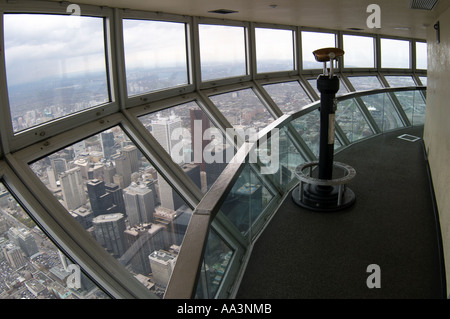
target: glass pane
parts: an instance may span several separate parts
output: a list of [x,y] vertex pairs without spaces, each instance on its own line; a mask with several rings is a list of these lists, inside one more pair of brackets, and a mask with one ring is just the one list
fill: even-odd
[[330,33],[314,32],[302,31],[301,35],[302,37],[302,49],[303,69],[323,69],[323,63],[316,62],[313,52],[318,49],[336,46],[336,38],[335,34]]
[[399,87],[412,86],[416,86],[416,85],[412,77],[410,76],[385,76],[385,78],[388,82],[391,88],[392,87]]
[[104,28],[104,18],[61,15],[22,14],[4,14],[5,59],[11,115],[14,132],[16,132],[96,106],[110,101],[106,71]]
[[337,108],[336,117],[336,121],[341,128],[345,133],[350,142],[354,142],[360,139],[373,135],[372,130],[363,116],[354,99],[340,101]]
[[375,68],[375,57],[374,42],[374,38],[370,37],[349,35],[344,35],[343,37],[344,49],[345,53],[344,58],[345,68]]
[[257,151],[260,161],[259,166],[260,172],[270,178],[274,184],[279,186],[282,189],[288,190],[290,184],[295,178],[295,171],[297,167],[305,162],[305,160],[301,154],[292,142],[287,133],[287,128],[285,127],[279,130],[278,134],[272,134],[271,138],[264,142],[259,144]]
[[425,71],[428,67],[428,63],[427,59],[428,59],[427,43],[425,42],[416,42],[416,68],[419,69],[425,69]]
[[418,91],[406,91],[404,92],[395,92],[396,97],[402,106],[406,114],[412,125],[424,125],[425,119],[426,103],[422,92]]
[[[77,221],[112,255],[120,261],[140,282],[157,295],[162,297],[173,269],[180,246],[192,215],[192,210],[140,152],[120,127],[117,126],[50,155],[29,165],[50,191]],[[200,171],[196,170],[199,178]]]
[[274,84],[264,85],[264,89],[268,92],[271,97],[281,110],[286,114],[293,114],[301,110],[304,106],[309,105],[312,101],[301,86],[296,80],[292,82],[287,82]]
[[27,213],[0,181],[0,239],[2,250],[2,257],[0,263],[1,276],[0,281],[0,299],[105,299],[109,297],[100,289],[81,271],[80,267],[69,260],[34,222]]
[[255,94],[252,89],[243,89],[245,90],[235,91],[218,95],[212,96],[210,98],[238,133],[242,136],[250,136],[258,132],[274,121],[274,117],[273,117]]
[[139,20],[133,20],[125,19],[123,22],[123,31],[128,95],[130,96],[149,92],[188,84],[188,80],[186,46],[186,27],[184,23],[163,22],[159,21]]
[[212,228],[208,236],[203,264],[196,293],[197,299],[212,299],[214,298],[227,271],[234,253],[233,249],[229,247],[227,243],[220,238]]
[[427,78],[426,76],[423,76],[419,77],[419,78],[421,82],[422,82],[423,86],[427,86]]
[[245,234],[261,215],[266,207],[274,197],[251,169],[249,164],[247,164],[230,192],[221,207],[221,211],[236,227],[242,234]]
[[410,68],[410,42],[403,40],[385,39],[381,39],[381,56],[382,68]]
[[403,127],[402,122],[392,102],[389,94],[385,93],[380,93],[382,94],[377,94],[365,96],[360,97],[372,115],[375,121],[379,127],[381,131],[385,132],[396,128]]
[[299,133],[312,152],[318,157],[319,156],[320,140],[320,113],[318,110],[314,110],[291,122],[294,127]]
[[288,71],[294,69],[294,52],[293,31],[289,30],[258,28],[257,28],[255,29],[256,41],[256,46],[257,68],[258,73],[280,71]]
[[381,84],[381,83],[376,76],[350,76],[352,77],[348,77],[348,78],[352,84],[356,91],[363,91],[370,90],[379,89],[383,88]]
[[229,77],[247,75],[245,36],[245,29],[241,27],[199,24],[200,49],[201,69],[202,80],[204,81]]
[[[155,138],[171,156],[173,161],[180,166],[197,186],[205,193],[214,183],[227,165],[227,152],[230,158],[234,153],[234,148],[227,143],[222,133],[210,120],[204,111],[194,102],[188,103],[173,107],[138,118]],[[196,172],[199,168],[200,173]]]
[[[339,90],[336,95],[336,96],[340,96],[349,93],[341,78],[340,82],[340,86]],[[319,96],[319,98],[321,94],[317,88],[317,79],[313,78],[315,79],[309,79],[307,80]]]

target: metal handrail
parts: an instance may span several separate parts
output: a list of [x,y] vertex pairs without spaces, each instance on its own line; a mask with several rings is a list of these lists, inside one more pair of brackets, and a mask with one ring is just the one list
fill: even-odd
[[[189,299],[194,298],[197,286],[197,281],[203,261],[204,251],[209,232],[210,226],[215,216],[244,168],[249,153],[258,147],[260,141],[267,136],[269,136],[274,129],[284,127],[296,119],[316,109],[320,106],[320,100],[306,106],[300,111],[290,115],[285,115],[268,125],[264,130],[260,132],[256,141],[251,143],[246,142],[239,149],[231,162],[225,169],[208,192],[203,198],[194,211],[186,232],[177,261],[165,293],[164,299]],[[337,97],[337,102],[364,96],[385,93],[390,93],[408,91],[426,91],[426,87],[400,87],[396,88],[387,88],[364,91],[354,92]]]

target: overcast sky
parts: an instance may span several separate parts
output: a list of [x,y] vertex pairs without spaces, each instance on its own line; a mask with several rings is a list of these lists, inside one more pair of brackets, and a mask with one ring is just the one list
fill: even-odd
[[[9,85],[32,81],[53,76],[62,76],[76,72],[97,72],[105,69],[103,18],[81,17],[65,15],[13,14],[4,14],[5,51],[8,81]],[[148,68],[171,65],[176,66],[184,65],[186,61],[185,23],[159,22],[136,20],[124,20],[124,31],[125,55],[127,68],[143,67]],[[225,61],[233,62],[245,59],[245,33],[243,27],[231,27],[208,25],[199,25],[202,62]],[[266,32],[257,32],[258,48],[265,48],[257,52],[259,59],[277,57],[288,60],[291,54],[285,52],[293,45],[291,32],[266,30]],[[369,45],[373,38],[345,36],[344,50],[346,50],[346,58],[356,63],[372,61],[373,48]],[[322,47],[335,45],[333,35],[303,32],[303,54],[305,60],[315,61],[311,52]],[[383,42],[383,57],[389,58],[390,65],[398,65],[409,57],[402,54],[402,47],[390,42]],[[353,50],[356,46],[360,50]]]
[[103,32],[103,19],[99,18],[55,15],[9,14],[5,14],[4,19],[5,49],[8,83],[15,84],[27,82],[42,78],[78,72],[96,72],[105,69],[104,39]]

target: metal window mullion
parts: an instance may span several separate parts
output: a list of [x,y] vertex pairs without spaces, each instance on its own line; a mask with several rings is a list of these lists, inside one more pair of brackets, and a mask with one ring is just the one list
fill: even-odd
[[114,9],[114,12],[112,20],[110,24],[111,32],[110,38],[110,42],[112,54],[112,64],[115,72],[113,72],[114,85],[113,87],[114,91],[114,95],[116,99],[119,103],[120,109],[125,109],[127,105],[127,99],[128,95],[127,90],[127,85],[126,72],[124,44],[123,25],[123,10],[118,9]]
[[367,107],[365,103],[362,99],[361,97],[356,97],[355,99],[357,106],[365,119],[369,126],[372,130],[375,135],[378,134],[382,133],[381,129],[378,125],[370,112]]
[[212,101],[204,92],[199,92],[200,102],[203,106],[203,110],[206,112],[209,117],[215,119],[215,123],[222,132],[223,132],[226,139],[231,142],[231,144],[238,148],[242,146],[244,142],[243,138],[238,134],[234,136],[229,136],[230,130],[233,129],[233,125],[227,120],[223,114]]
[[11,179],[16,191],[15,194],[19,196],[22,203],[31,204],[33,215],[45,232],[49,233],[73,260],[83,268],[87,273],[113,296],[117,298],[157,298],[140,283],[113,257],[76,221],[42,183],[26,164],[20,161],[12,155],[7,155],[6,159],[14,174]]
[[10,147],[11,139],[13,135],[13,129],[10,111],[9,110],[9,103],[7,83],[6,70],[5,60],[4,39],[4,12],[0,11],[0,44],[3,49],[0,52],[0,104],[3,109],[2,111],[2,115],[0,118],[0,140],[1,148],[4,154],[10,153]]
[[254,81],[254,92],[267,108],[270,113],[274,118],[278,118],[282,116],[283,116],[283,112],[281,110],[272,98],[258,81]]

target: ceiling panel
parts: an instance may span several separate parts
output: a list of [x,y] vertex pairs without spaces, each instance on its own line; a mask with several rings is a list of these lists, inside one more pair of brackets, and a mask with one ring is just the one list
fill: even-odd
[[[381,7],[381,29],[369,29],[366,22],[370,14],[366,12],[368,5],[373,4],[373,0],[264,0],[126,0],[81,0],[76,3],[92,4],[104,6],[187,15],[205,17],[267,23],[290,25],[341,30],[347,30],[351,28],[361,29],[360,32],[375,33],[397,36],[426,39],[426,28],[433,25],[439,15],[450,6],[450,0],[440,0],[432,11],[424,10],[410,9],[410,0],[378,0],[374,2]],[[209,12],[218,9],[237,11],[229,14],[221,14]]]

